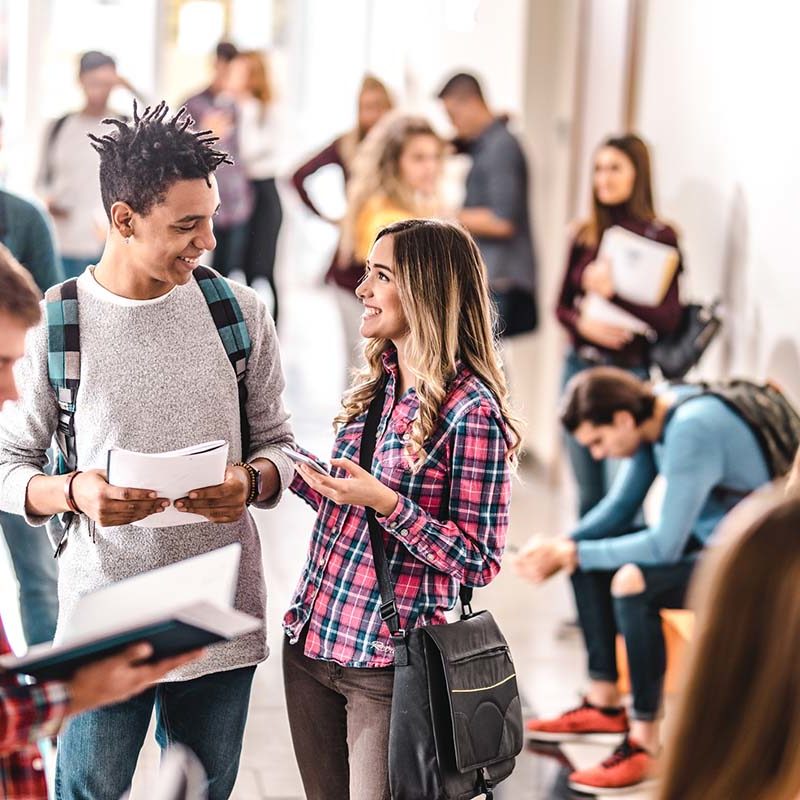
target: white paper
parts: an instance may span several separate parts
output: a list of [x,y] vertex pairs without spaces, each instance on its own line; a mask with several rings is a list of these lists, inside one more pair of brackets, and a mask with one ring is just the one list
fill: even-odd
[[[157,491],[158,496],[174,501],[185,496],[194,489],[218,485],[224,481],[228,455],[228,442],[217,440],[178,450],[152,454],[139,453],[113,447],[108,454],[108,482],[114,486]],[[207,522],[206,518],[197,514],[179,511],[171,504],[165,511],[151,515],[132,524],[139,527],[158,528],[202,522]]]
[[241,546],[238,542],[224,547],[116,582],[81,597],[59,638],[59,643],[70,644],[85,640],[90,640],[152,620],[169,617],[181,609],[201,603],[224,609],[232,607],[237,583]]
[[636,334],[647,335],[652,331],[647,324],[635,316],[597,294],[588,293],[581,302],[581,314],[587,318],[622,328]]
[[634,233],[619,226],[613,226],[605,231],[600,245],[598,257],[610,261],[615,292],[627,301],[649,306],[656,306],[661,303],[673,278],[679,262],[679,254],[676,248]]

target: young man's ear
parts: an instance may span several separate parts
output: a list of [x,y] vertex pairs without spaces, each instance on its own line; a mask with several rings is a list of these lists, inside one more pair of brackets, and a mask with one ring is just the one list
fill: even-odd
[[619,410],[614,412],[613,421],[615,427],[622,430],[627,431],[633,430],[638,426],[632,413],[626,410]]
[[116,231],[123,239],[127,239],[134,235],[133,222],[133,217],[134,213],[131,207],[126,203],[122,201],[118,201],[113,204],[110,211],[111,218],[110,222],[112,229]]

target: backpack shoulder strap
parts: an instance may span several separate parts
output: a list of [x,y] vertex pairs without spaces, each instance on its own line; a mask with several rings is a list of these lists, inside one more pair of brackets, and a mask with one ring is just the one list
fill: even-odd
[[202,265],[195,268],[193,274],[203,294],[223,345],[236,375],[238,387],[239,400],[240,423],[242,438],[242,459],[247,460],[250,447],[250,432],[246,412],[247,390],[245,379],[248,359],[253,348],[241,308],[232,290],[228,281],[211,268]]
[[49,130],[47,137],[45,151],[45,161],[44,178],[46,183],[52,182],[53,176],[52,151],[56,140],[64,124],[71,115],[69,112],[55,120]]
[[80,382],[80,343],[77,278],[72,278],[47,290],[45,297],[48,351],[47,360],[49,381],[55,393],[59,407],[58,425],[55,436],[59,451],[57,467],[58,475],[77,469],[77,457],[74,420],[77,395]]

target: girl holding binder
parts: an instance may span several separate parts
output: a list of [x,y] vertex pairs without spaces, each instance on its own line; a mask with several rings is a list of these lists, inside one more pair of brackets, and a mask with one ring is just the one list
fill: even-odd
[[[366,339],[365,364],[343,400],[329,476],[301,464],[291,488],[318,512],[306,560],[291,606],[284,618],[284,677],[292,739],[308,800],[389,800],[388,739],[394,672],[394,645],[380,614],[381,599],[371,549],[366,508],[372,508],[385,534],[385,547],[403,629],[441,623],[458,598],[459,585],[484,586],[499,572],[508,522],[511,471],[520,445],[519,426],[508,406],[508,392],[494,341],[486,271],[475,243],[459,226],[432,220],[406,220],[381,229],[369,254],[365,275],[356,293],[364,308],[360,331]],[[384,400],[370,472],[358,465],[368,406],[376,395]]]
[[[671,334],[677,329],[681,319],[678,280],[681,267],[677,232],[658,218],[654,209],[649,151],[639,136],[627,134],[604,140],[595,152],[592,189],[592,209],[589,217],[578,224],[571,245],[556,314],[569,335],[570,343],[566,356],[563,378],[564,385],[578,372],[597,365],[609,365],[625,368],[644,378],[649,374],[649,338]],[[647,305],[624,298],[615,282],[613,264],[602,246],[604,235],[613,228],[674,248],[674,262],[671,277],[664,281],[662,274],[652,278],[663,283],[656,304]],[[579,516],[583,516],[605,496],[614,472],[614,464],[593,460],[588,450],[567,436],[566,444],[579,495]]]

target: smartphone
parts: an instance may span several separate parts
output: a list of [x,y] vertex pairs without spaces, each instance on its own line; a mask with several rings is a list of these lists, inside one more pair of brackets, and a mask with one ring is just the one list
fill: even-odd
[[287,446],[280,446],[281,451],[294,461],[297,463],[301,463],[306,465],[323,475],[329,475],[329,473],[319,464],[308,456]]

